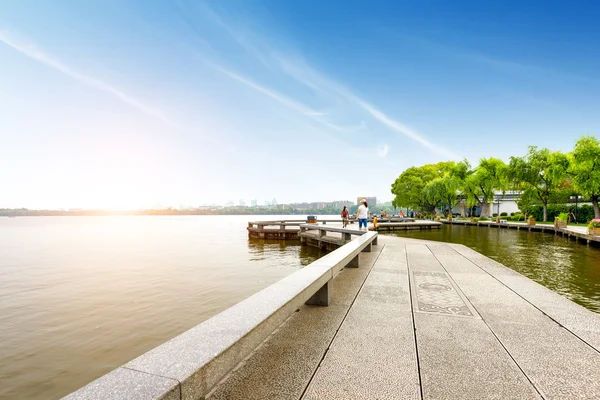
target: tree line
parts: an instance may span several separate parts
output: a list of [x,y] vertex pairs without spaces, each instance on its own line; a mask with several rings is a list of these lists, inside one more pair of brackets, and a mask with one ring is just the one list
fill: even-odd
[[[130,211],[94,210],[33,210],[24,208],[14,209],[4,209],[0,208],[0,216],[10,217],[27,216],[107,216],[130,215],[242,215],[339,215],[343,209],[329,206],[329,207],[318,209],[301,209],[290,207],[279,208],[267,207],[230,207],[210,209],[175,209],[171,208],[163,209],[134,210]],[[370,206],[370,211],[376,214],[380,214],[383,210],[389,213],[393,211],[392,204],[389,202],[374,206]],[[352,214],[356,213],[358,205],[350,206],[348,211]]]
[[497,158],[481,158],[478,165],[474,168],[466,159],[459,162],[449,161],[408,168],[392,184],[391,190],[394,195],[393,206],[398,208],[407,207],[427,213],[434,213],[440,208],[450,211],[462,200],[468,208],[481,207],[483,216],[490,216],[490,205],[493,201],[495,192],[501,191],[503,195],[507,192],[514,191],[521,194],[517,203],[521,211],[529,215],[536,205],[542,207],[544,221],[548,220],[548,204],[567,204],[570,196],[581,195],[583,200],[592,202],[595,218],[600,218],[599,200],[600,194],[600,141],[592,136],[584,136],[577,140],[573,150],[568,153],[530,146],[524,156],[511,156],[508,164]]

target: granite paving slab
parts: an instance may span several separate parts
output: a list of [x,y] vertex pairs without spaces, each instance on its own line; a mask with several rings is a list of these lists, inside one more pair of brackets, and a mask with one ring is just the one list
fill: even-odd
[[332,297],[329,307],[303,306],[247,359],[231,373],[206,397],[211,400],[242,399],[246,400],[263,399],[299,399],[306,388],[313,374],[326,351],[379,254],[383,246],[373,246],[373,252],[360,254],[360,268],[344,269],[332,281]]
[[583,340],[598,351],[600,351],[600,314],[595,313],[546,288],[513,270],[463,245],[449,244],[454,250],[480,267],[482,271],[490,275],[545,314]]
[[420,399],[420,392],[417,361],[410,301],[409,285],[403,246],[395,246],[386,244],[352,307],[302,399]]
[[449,246],[437,245],[428,245],[439,261],[461,288],[463,292],[482,316],[489,328],[537,389],[547,399],[600,399],[600,353],[501,282],[488,273],[481,274],[482,269]]

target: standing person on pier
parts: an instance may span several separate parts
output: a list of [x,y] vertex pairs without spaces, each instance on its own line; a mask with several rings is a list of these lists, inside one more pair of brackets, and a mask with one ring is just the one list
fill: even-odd
[[345,205],[341,213],[342,220],[343,224],[343,228],[346,228],[348,224],[348,217],[349,213],[347,208]]
[[359,224],[359,230],[362,230],[364,224],[364,230],[367,230],[368,212],[369,212],[368,205],[365,199],[362,199],[360,202],[361,204],[358,209],[357,213],[357,217]]

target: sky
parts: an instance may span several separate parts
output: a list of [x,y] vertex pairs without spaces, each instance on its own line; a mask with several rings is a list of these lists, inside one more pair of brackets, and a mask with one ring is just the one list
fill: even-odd
[[525,153],[529,144],[569,152],[580,135],[600,136],[600,23],[600,3],[593,1],[438,1],[270,0],[170,1],[74,0],[68,1],[0,0],[0,208],[96,208],[119,209],[194,206],[276,198],[278,202],[353,200],[358,196],[377,196],[380,201],[391,200],[390,186],[402,171],[411,166],[465,158],[475,165],[482,156],[504,158]]

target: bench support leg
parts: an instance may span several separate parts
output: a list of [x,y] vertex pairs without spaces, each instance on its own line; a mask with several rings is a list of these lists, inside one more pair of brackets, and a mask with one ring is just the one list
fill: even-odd
[[378,242],[378,237],[375,237],[373,241],[372,240],[372,245],[373,245],[377,246]]
[[318,290],[305,304],[307,305],[328,306],[331,298],[331,291],[330,289],[331,281],[328,281],[325,285]]
[[343,234],[343,239],[346,240],[351,240],[351,234],[349,233],[343,233],[342,236]]
[[359,255],[357,255],[345,266],[348,268],[358,268],[359,266]]
[[371,252],[372,250],[372,244],[370,243],[361,251],[364,252]]

